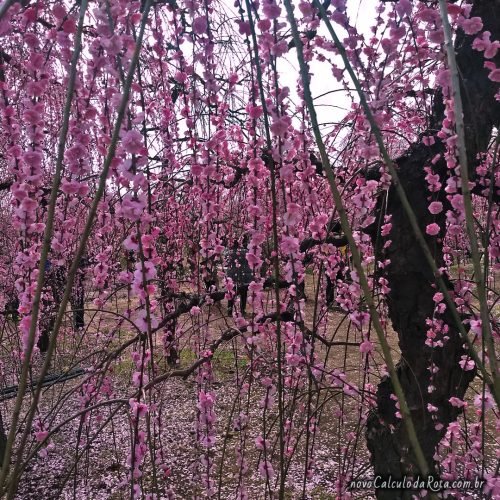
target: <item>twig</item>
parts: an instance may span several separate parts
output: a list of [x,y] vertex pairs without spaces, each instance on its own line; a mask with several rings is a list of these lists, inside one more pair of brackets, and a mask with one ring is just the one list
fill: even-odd
[[[61,128],[58,143],[58,150],[50,200],[49,203],[38,271],[37,287],[35,292],[31,314],[31,323],[20,376],[17,397],[13,412],[3,460],[3,464],[0,474],[0,492],[3,486],[9,468],[11,454],[20,414],[22,402],[26,388],[29,372],[29,368],[33,351],[42,291],[45,279],[45,270],[53,232],[55,210],[62,172],[65,146],[69,125],[71,106],[76,80],[77,66],[82,46],[82,34],[84,19],[88,1],[83,0],[81,6],[78,26],[75,38],[75,45],[70,68],[67,92]],[[3,15],[0,8],[0,20]]]
[[[409,408],[395,366],[391,353],[370,289],[361,261],[361,255],[354,239],[347,215],[341,196],[336,184],[335,175],[331,166],[320,131],[315,109],[309,85],[309,76],[292,7],[290,0],[284,0],[285,6],[295,42],[302,80],[304,93],[304,99],[308,109],[313,130],[317,145],[321,154],[321,158],[330,187],[333,199],[338,212],[343,231],[350,244],[354,264],[359,277],[359,281],[382,349],[383,354],[400,407],[401,414],[403,418],[409,439],[417,460],[421,473],[426,477],[429,473],[429,467],[418,439]],[[327,15],[320,3],[316,0],[316,5],[320,7],[322,14],[327,22]]]

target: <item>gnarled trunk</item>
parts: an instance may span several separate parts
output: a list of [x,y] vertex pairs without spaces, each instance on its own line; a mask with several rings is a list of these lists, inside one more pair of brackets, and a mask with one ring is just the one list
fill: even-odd
[[[458,363],[465,351],[458,331],[450,317],[443,316],[449,327],[449,339],[442,348],[431,349],[425,345],[427,327],[426,318],[432,318],[435,305],[432,297],[436,292],[433,275],[420,248],[394,189],[389,189],[386,212],[392,215],[391,245],[384,255],[392,261],[386,274],[391,290],[388,297],[389,315],[399,338],[401,357],[398,367],[398,373],[405,392],[419,439],[428,462],[432,469],[435,448],[446,431],[448,424],[457,418],[459,411],[448,403],[451,396],[462,398],[475,374],[473,370],[464,372]],[[478,153],[486,149],[493,127],[500,123],[500,104],[494,96],[499,86],[488,79],[482,54],[472,49],[473,37],[460,33],[457,37],[455,46],[462,82],[462,91],[469,163],[473,166]],[[400,478],[406,474],[418,473],[401,420],[395,416],[396,407],[390,396],[393,392],[390,380],[386,378],[379,384],[377,396],[378,407],[368,418],[366,437],[376,475]],[[427,224],[435,221],[444,229],[444,212],[434,221],[428,211],[428,192],[424,168],[437,153],[445,150],[440,142],[429,148],[419,141],[405,155],[397,160],[400,180],[424,232]],[[492,32],[492,39],[500,39],[500,0],[475,0],[471,16],[482,16],[485,30]],[[443,264],[443,244],[439,238],[431,238],[429,244],[439,268]],[[412,498],[409,491],[379,490],[376,496],[381,499],[395,499]],[[443,117],[444,106],[437,95],[430,122],[435,127],[439,127]],[[429,403],[438,408],[437,419],[443,426],[439,431],[426,408]],[[429,392],[431,356],[433,362],[439,369],[433,379],[434,392]],[[443,159],[432,167],[445,180],[446,165]],[[375,230],[371,236],[375,245],[379,236]],[[447,206],[444,190],[440,195],[441,201]],[[435,135],[436,128],[428,133]]]
[[7,440],[1,410],[0,412],[0,467],[3,466],[3,458],[5,453],[5,449]]

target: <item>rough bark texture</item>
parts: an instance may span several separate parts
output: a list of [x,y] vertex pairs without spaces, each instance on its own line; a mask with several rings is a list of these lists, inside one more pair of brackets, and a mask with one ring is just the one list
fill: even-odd
[[[435,292],[433,275],[417,242],[396,193],[391,189],[388,194],[387,213],[392,215],[391,245],[384,255],[392,261],[386,272],[391,290],[388,298],[389,314],[394,328],[398,335],[401,354],[398,371],[409,405],[420,441],[429,465],[433,468],[435,447],[443,436],[449,423],[456,419],[458,411],[447,402],[452,395],[462,398],[475,373],[471,371],[465,373],[459,366],[460,357],[465,353],[462,341],[450,318],[445,318],[450,326],[449,339],[443,348],[431,349],[425,346],[426,334],[426,318],[432,318],[434,306],[433,297]],[[473,167],[477,154],[486,149],[493,127],[500,125],[500,103],[493,98],[499,86],[488,79],[482,54],[471,47],[474,37],[461,34],[457,36],[455,47],[462,80],[462,91],[469,163]],[[369,417],[366,434],[375,474],[399,478],[406,474],[418,473],[410,452],[405,432],[400,420],[395,417],[395,405],[390,396],[393,391],[390,379],[383,379],[378,388],[378,408]],[[429,203],[424,168],[435,154],[444,150],[443,145],[438,143],[430,148],[419,142],[411,147],[407,153],[396,161],[401,181],[422,228],[433,222],[427,208]],[[482,17],[485,29],[492,33],[491,39],[500,39],[500,0],[475,0],[472,15]],[[437,95],[430,121],[432,129],[428,132],[434,135],[440,127],[444,109],[441,99]],[[411,499],[411,491],[378,490],[378,499]],[[438,238],[428,239],[439,267],[443,259],[443,244]],[[439,408],[437,418],[444,426],[442,430],[436,430],[430,414],[426,409],[428,402]],[[428,393],[430,358],[440,369],[433,379],[436,391]],[[432,167],[445,179],[446,167],[444,160]],[[376,229],[371,235],[375,245],[380,240]],[[441,201],[447,206],[445,193],[441,192]],[[438,222],[444,228],[444,214]]]
[[4,456],[7,439],[3,422],[2,414],[0,411],[0,468],[3,464],[3,458]]

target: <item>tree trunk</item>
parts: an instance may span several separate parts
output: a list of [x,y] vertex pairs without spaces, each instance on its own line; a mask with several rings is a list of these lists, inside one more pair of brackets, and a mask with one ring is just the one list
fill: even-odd
[[[458,363],[466,351],[450,316],[443,318],[449,326],[449,339],[442,348],[431,349],[425,345],[427,328],[425,319],[433,317],[434,305],[433,296],[436,292],[433,274],[419,246],[395,191],[392,187],[388,193],[387,213],[392,215],[391,245],[383,255],[378,251],[378,258],[392,259],[386,275],[391,290],[388,296],[389,316],[398,335],[401,357],[397,369],[412,415],[420,443],[430,467],[434,469],[434,451],[450,423],[457,418],[459,410],[449,404],[449,397],[463,397],[476,372],[462,370]],[[477,154],[486,150],[493,126],[500,124],[500,104],[494,97],[499,85],[488,79],[482,54],[472,49],[473,36],[458,33],[455,46],[462,82],[462,94],[469,163],[472,177]],[[375,475],[395,478],[418,473],[401,420],[395,416],[395,403],[389,396],[394,392],[389,378],[384,378],[378,386],[376,410],[368,418],[366,436]],[[430,148],[419,142],[410,148],[407,153],[396,161],[401,182],[425,234],[425,226],[433,221],[427,207],[429,203],[424,168],[436,154],[444,152],[444,146],[438,142]],[[482,16],[485,30],[492,32],[491,40],[500,39],[500,0],[475,0],[471,16]],[[436,95],[430,123],[429,135],[435,135],[442,123],[444,108],[441,97]],[[410,491],[378,490],[377,499],[411,499]],[[439,268],[443,261],[443,244],[441,239],[434,237],[428,241]],[[443,182],[447,174],[446,162],[441,159],[433,168]],[[433,380],[434,392],[428,393],[431,360],[439,369]],[[436,222],[444,235],[445,214],[444,210]],[[427,410],[428,403],[438,408],[435,421]],[[374,246],[381,240],[375,229],[371,234]],[[447,207],[446,193],[442,191],[439,198]],[[436,422],[444,424],[440,430],[436,429]],[[495,61],[499,64],[498,54]]]
[[4,466],[3,465],[3,458],[4,458],[7,439],[3,422],[2,414],[0,410],[0,467]]

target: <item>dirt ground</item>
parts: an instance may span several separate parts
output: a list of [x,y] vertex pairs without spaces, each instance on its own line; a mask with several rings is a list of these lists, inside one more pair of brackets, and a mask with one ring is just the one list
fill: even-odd
[[[129,349],[116,359],[113,370],[113,399],[125,401],[101,407],[86,420],[73,419],[54,434],[45,453],[38,453],[29,463],[18,486],[17,499],[130,499],[130,483],[127,476],[126,455],[130,448],[133,429],[129,416],[127,401],[134,389],[131,384],[133,365]],[[261,455],[254,445],[255,438],[262,432],[263,419],[260,404],[265,389],[257,383],[253,384],[247,400],[237,398],[237,384],[248,368],[248,359],[245,353],[242,339],[238,338],[221,346],[214,355],[213,364],[217,441],[210,454],[213,458],[212,476],[217,492],[214,498],[234,499],[239,473],[236,450],[243,436],[232,425],[238,407],[247,404],[249,420],[246,433],[248,473],[244,474],[248,497],[256,500],[265,498],[265,481],[257,471]],[[340,472],[357,477],[371,477],[371,471],[364,436],[364,425],[360,415],[360,395],[350,396],[343,391],[330,389],[313,390],[313,399],[318,397],[319,421],[314,438],[314,474],[307,484],[305,498],[323,500],[341,498],[336,492],[336,482]],[[195,477],[201,451],[197,445],[194,427],[198,388],[193,374],[186,379],[179,377],[168,378],[153,389],[152,398],[161,411],[161,431],[154,434],[155,443],[163,449],[163,462],[168,468],[168,474],[158,479],[160,498],[167,498],[192,499],[201,493]],[[89,329],[84,335],[75,335],[69,326],[64,330],[52,368],[53,372],[63,372],[74,366],[88,368],[132,336],[130,329],[121,325],[110,342],[108,332],[116,328],[118,318],[99,312],[88,312],[86,318]],[[47,428],[52,429],[83,407],[80,399],[81,387],[88,376],[84,376],[44,389],[37,416],[49,423]],[[334,346],[329,348],[316,341],[317,355],[329,370],[339,369],[346,374],[348,382],[357,387],[363,384],[362,357],[357,346]],[[360,342],[360,334],[338,310],[328,310],[323,333],[326,338],[340,342]],[[287,499],[302,499],[302,486],[304,474],[304,439],[302,435],[287,470]],[[180,320],[186,335],[180,341],[180,368],[190,367],[196,358],[194,340],[197,334],[189,314]],[[218,333],[234,325],[232,319],[227,319],[224,300],[220,306],[204,306],[202,315],[210,320],[207,335],[217,338]],[[11,354],[4,341],[1,356],[5,374],[3,388],[12,383],[15,368]],[[307,301],[305,307],[306,325],[310,327],[314,311],[314,278],[308,275],[306,289]],[[373,367],[366,375],[375,388],[381,374],[382,361],[379,353],[375,351]],[[153,477],[150,457],[146,457],[143,469],[143,491],[152,492]],[[161,349],[161,338],[157,337],[157,376],[170,370]],[[14,398],[0,402],[0,407],[5,422],[12,409]],[[397,338],[389,327],[387,337],[397,361],[398,357]],[[350,498],[369,499],[374,497],[370,491],[353,492]],[[298,406],[308,398],[307,384],[296,400]],[[122,311],[128,306],[123,296],[115,300],[115,306]],[[267,422],[277,422],[277,413],[275,407],[267,413]],[[298,423],[304,420],[299,407],[294,414]],[[28,394],[24,401],[26,411],[31,398]],[[102,431],[95,431],[108,420]],[[77,352],[77,357],[73,358],[68,354]],[[276,435],[276,424],[270,436]],[[3,335],[13,341],[15,336]],[[36,379],[36,364],[32,378]],[[33,450],[34,439],[28,451]]]

